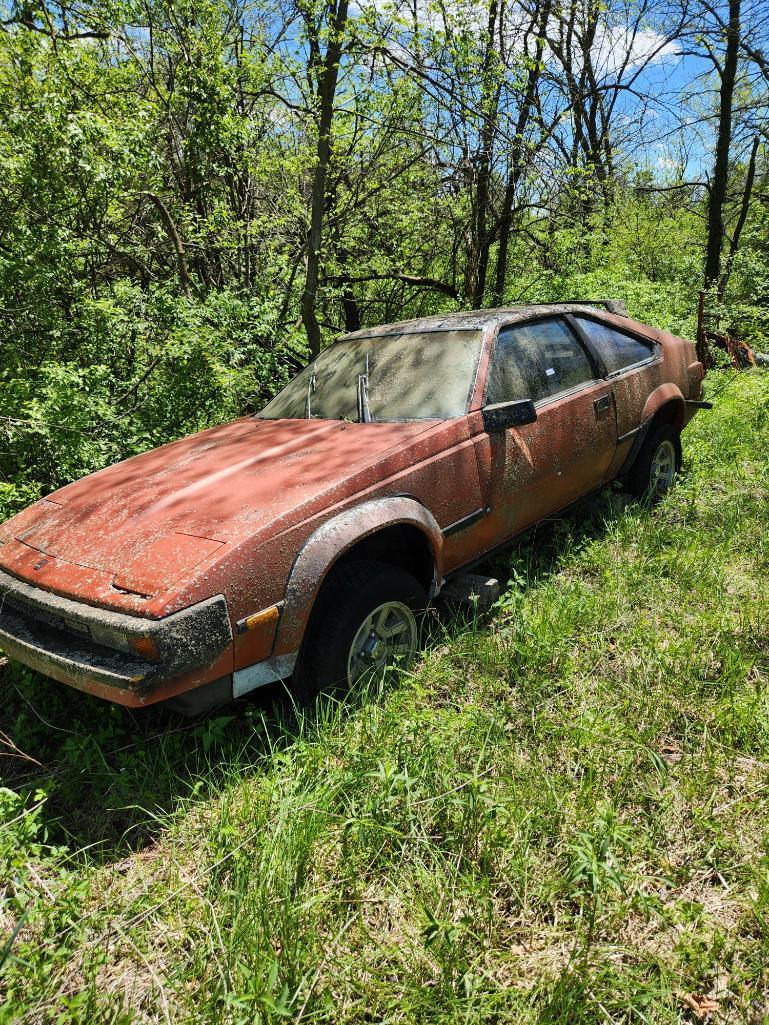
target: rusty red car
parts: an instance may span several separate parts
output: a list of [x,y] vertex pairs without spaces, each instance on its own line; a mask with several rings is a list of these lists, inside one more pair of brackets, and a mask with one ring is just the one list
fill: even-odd
[[329,346],[258,413],[146,452],[62,488],[0,525],[0,646],[8,655],[58,681],[126,706],[139,707],[170,699],[182,710],[198,712],[276,681],[287,681],[303,701],[418,650],[420,614],[438,594],[445,581],[497,550],[527,528],[616,479],[636,495],[656,498],[670,487],[681,462],[681,432],[703,401],[703,368],[691,342],[630,319],[616,302],[522,306],[445,315],[356,331]]

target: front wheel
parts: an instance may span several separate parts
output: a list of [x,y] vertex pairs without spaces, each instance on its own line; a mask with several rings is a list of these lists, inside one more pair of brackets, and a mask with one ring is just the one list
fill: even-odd
[[681,445],[679,432],[671,425],[663,425],[651,433],[644,443],[632,469],[629,482],[631,492],[638,498],[653,502],[662,498],[672,487],[681,464]]
[[421,618],[428,603],[426,592],[413,576],[400,568],[372,561],[346,563],[332,572],[319,593],[294,676],[294,691],[300,704],[309,704],[320,694],[341,692],[380,673],[389,665],[409,665],[419,649]]

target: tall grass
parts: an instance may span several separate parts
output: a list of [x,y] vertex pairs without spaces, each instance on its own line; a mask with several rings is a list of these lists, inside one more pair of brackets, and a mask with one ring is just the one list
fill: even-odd
[[495,568],[508,582],[498,606],[487,620],[443,626],[417,669],[303,719],[275,692],[235,706],[204,722],[188,724],[157,711],[134,717],[15,668],[6,669],[1,713],[8,754],[1,800],[2,926],[13,941],[1,949],[2,1022],[495,1022],[679,1022],[710,1012],[720,1021],[769,1021],[769,703],[768,376],[713,374],[716,410],[698,417],[685,436],[686,473],[657,509],[632,506],[610,491],[521,539]]

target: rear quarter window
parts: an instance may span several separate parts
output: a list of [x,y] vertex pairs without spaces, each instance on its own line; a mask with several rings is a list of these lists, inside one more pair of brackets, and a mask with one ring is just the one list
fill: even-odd
[[651,358],[655,351],[653,343],[627,334],[608,325],[582,317],[575,317],[578,323],[593,344],[604,363],[609,374],[615,373]]

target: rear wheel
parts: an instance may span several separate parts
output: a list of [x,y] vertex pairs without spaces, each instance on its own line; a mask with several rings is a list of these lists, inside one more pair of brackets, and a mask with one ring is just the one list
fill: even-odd
[[339,693],[381,673],[389,664],[408,665],[419,649],[421,617],[428,603],[425,591],[413,576],[400,568],[372,561],[361,561],[343,565],[332,572],[320,591],[294,676],[294,690],[300,703],[307,704],[323,693]]
[[660,500],[672,487],[681,464],[681,445],[679,432],[670,425],[663,425],[652,432],[644,443],[631,471],[629,482],[631,492],[638,498],[653,502]]

